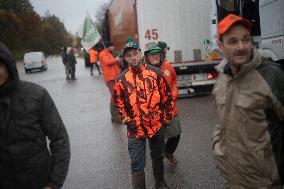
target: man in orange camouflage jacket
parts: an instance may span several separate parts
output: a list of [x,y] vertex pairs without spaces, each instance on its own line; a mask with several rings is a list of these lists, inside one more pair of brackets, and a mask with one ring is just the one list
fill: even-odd
[[155,188],[165,188],[167,187],[164,180],[164,167],[163,163],[164,139],[165,126],[168,125],[172,117],[173,106],[173,102],[170,88],[165,78],[160,70],[152,66],[144,64],[142,60],[142,56],[139,48],[135,42],[129,39],[126,43],[123,49],[124,58],[129,63],[129,68],[124,71],[118,77],[114,89],[114,97],[117,107],[119,108],[121,120],[127,125],[128,137],[128,148],[131,160],[132,182],[133,188],[145,188],[145,175],[144,170],[146,162],[146,139],[149,138],[150,151],[152,162],[153,171],[155,179]]

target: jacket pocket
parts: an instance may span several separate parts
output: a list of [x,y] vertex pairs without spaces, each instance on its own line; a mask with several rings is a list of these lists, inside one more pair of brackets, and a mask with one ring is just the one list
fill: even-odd
[[46,148],[46,150],[39,152],[36,154],[31,158],[25,162],[22,162],[23,166],[22,168],[17,174],[20,184],[21,182],[22,187],[29,188],[41,188],[47,185],[48,182],[50,178],[51,160],[49,153]]
[[20,121],[22,120],[15,120],[14,122],[15,124],[15,128],[14,126],[17,135],[18,135],[19,138],[27,138],[35,140],[43,139],[41,138],[44,137],[43,133],[41,129],[40,123],[33,122],[33,121],[26,120]]
[[272,147],[271,149],[267,148],[269,149],[265,149],[258,152],[260,158],[260,162],[259,162],[262,169],[263,173],[265,176],[265,178],[269,178],[270,181],[275,182],[279,181],[280,180],[278,171],[274,156],[272,151]]
[[247,141],[247,144],[251,147],[255,148],[258,144],[265,140],[269,140],[268,137],[269,137],[268,132],[268,127],[265,114],[261,104],[263,102],[256,102],[251,96],[243,94],[239,94],[234,103],[236,107],[235,110],[233,119],[233,123],[237,124],[239,131],[244,134],[249,141]]
[[217,142],[214,147],[213,152],[213,156],[217,164],[217,166],[221,173],[226,177],[227,177],[231,174],[228,173],[229,169],[227,161],[224,153],[221,148],[220,142]]
[[219,119],[220,120],[224,118],[226,111],[225,113],[226,101],[226,97],[224,96],[217,96],[215,99],[215,103]]
[[260,93],[255,93],[257,94],[244,92],[240,92],[237,94],[237,98],[235,98],[235,105],[241,108],[246,109],[252,110],[259,109],[263,109],[267,108],[267,106],[265,96],[264,96]]
[[224,96],[217,96],[215,99],[215,101],[217,108],[221,106],[225,105],[226,99],[226,97]]

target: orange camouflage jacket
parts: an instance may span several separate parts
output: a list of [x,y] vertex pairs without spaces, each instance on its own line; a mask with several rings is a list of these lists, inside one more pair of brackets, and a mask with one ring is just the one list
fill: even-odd
[[114,98],[120,114],[121,120],[127,119],[127,123],[128,137],[145,138],[154,136],[156,132],[158,132],[162,126],[170,121],[173,116],[172,114],[174,105],[170,88],[165,78],[160,70],[150,65],[142,64],[139,69],[134,69],[130,67],[119,75],[116,81],[114,89]]

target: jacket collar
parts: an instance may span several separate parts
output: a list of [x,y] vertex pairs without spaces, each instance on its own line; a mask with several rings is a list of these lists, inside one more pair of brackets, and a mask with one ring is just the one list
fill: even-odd
[[[255,48],[253,51],[252,58],[249,62],[241,66],[240,66],[239,70],[236,75],[235,78],[238,78],[243,76],[252,70],[256,68],[260,65],[261,61],[261,57],[257,50]],[[230,65],[226,59],[225,59],[217,66],[219,70],[223,70],[223,73],[231,76],[231,77],[233,76],[232,71],[230,67]]]
[[145,69],[145,65],[146,66],[144,62],[142,62],[140,66],[135,67],[129,66],[129,69],[132,73],[137,75],[143,73],[141,72]]

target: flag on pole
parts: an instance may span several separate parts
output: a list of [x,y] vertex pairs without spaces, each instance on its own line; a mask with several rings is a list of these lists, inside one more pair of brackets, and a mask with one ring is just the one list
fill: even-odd
[[95,45],[98,43],[101,38],[101,37],[97,29],[93,23],[89,15],[87,14],[86,18],[85,18],[84,22],[81,26],[79,30],[78,35],[81,39],[81,44],[84,49],[88,51],[90,49]]

